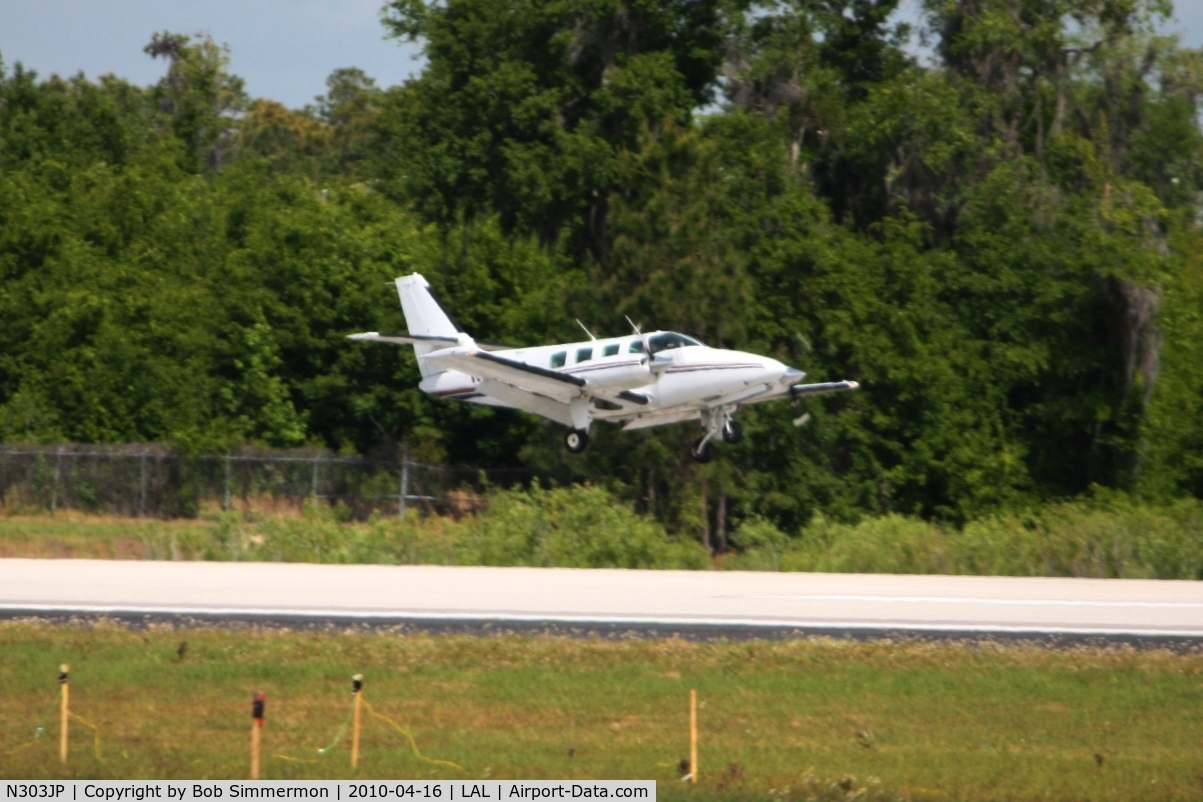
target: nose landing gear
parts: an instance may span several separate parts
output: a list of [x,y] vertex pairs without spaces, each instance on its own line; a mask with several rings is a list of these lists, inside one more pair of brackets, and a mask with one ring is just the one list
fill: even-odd
[[696,442],[691,450],[691,454],[695,461],[699,463],[709,463],[714,457],[716,452],[713,444],[707,435]]
[[730,444],[739,443],[743,438],[743,429],[741,425],[732,419],[731,415],[735,411],[735,407],[724,407],[720,408],[701,411],[701,419],[704,435],[696,442],[691,450],[691,454],[698,463],[709,463],[714,457],[716,452],[712,441],[717,437]]

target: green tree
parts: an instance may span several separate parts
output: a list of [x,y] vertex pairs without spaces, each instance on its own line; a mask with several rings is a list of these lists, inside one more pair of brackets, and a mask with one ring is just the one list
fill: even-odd
[[234,126],[234,115],[244,110],[248,102],[242,79],[227,72],[229,60],[228,48],[216,44],[206,35],[195,42],[188,36],[166,32],[154,34],[144,51],[153,58],[164,58],[169,61],[168,72],[153,89],[153,96],[161,111],[166,117],[173,133],[187,148],[189,159],[186,165],[191,169],[205,168],[214,169],[229,160]]

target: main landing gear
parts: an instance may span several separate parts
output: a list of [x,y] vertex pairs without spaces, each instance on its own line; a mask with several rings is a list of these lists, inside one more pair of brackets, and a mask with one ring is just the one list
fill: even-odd
[[574,454],[578,454],[584,452],[587,448],[590,441],[587,432],[580,430],[572,430],[565,436],[565,444],[568,451]]
[[[735,407],[701,410],[701,418],[704,435],[693,444],[690,455],[699,463],[707,463],[713,460],[716,455],[714,440],[719,439],[729,444],[735,444],[741,442],[744,436],[743,427],[731,417]],[[591,440],[585,429],[572,429],[565,435],[565,446],[570,453],[577,454],[583,453],[588,447]]]
[[743,438],[744,434],[742,426],[730,417],[735,407],[724,407],[719,409],[701,410],[701,420],[704,433],[703,437],[695,442],[691,450],[691,454],[695,461],[702,463],[708,463],[714,458],[716,451],[712,442],[714,438],[719,437],[727,443],[732,444],[740,442]]

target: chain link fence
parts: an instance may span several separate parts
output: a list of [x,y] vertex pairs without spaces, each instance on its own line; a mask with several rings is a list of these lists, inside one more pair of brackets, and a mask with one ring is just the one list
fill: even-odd
[[409,508],[456,513],[470,512],[487,486],[509,487],[529,483],[533,474],[521,469],[488,469],[428,464],[409,459],[407,450],[394,460],[342,456],[331,452],[306,449],[264,452],[242,450],[219,455],[183,455],[159,444],[102,446],[73,444],[58,446],[5,446],[0,449],[0,498],[6,510],[73,510],[129,516],[168,518],[195,517],[206,507],[253,509],[298,508],[311,499],[344,506],[354,518],[365,518],[374,512],[402,514]]

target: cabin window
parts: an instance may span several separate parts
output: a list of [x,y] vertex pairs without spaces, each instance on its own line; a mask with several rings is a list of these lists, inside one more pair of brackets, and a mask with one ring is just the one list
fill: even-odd
[[670,332],[666,332],[652,336],[649,341],[649,349],[653,355],[661,351],[671,350],[688,346],[698,346],[702,343],[680,334]]
[[630,353],[643,353],[644,349],[642,340],[635,340],[630,343],[628,351]]
[[579,348],[576,353],[576,362],[579,363],[587,361],[591,359],[593,354],[593,347]]
[[551,356],[550,367],[554,369],[565,367],[567,352],[557,352]]
[[619,351],[619,344],[611,344],[605,346],[603,355],[607,357],[617,355]]

